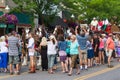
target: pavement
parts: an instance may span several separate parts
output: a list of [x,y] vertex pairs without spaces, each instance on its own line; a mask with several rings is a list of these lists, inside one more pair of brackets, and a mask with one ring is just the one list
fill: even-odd
[[107,64],[93,67],[88,69],[89,70],[81,70],[81,71],[80,75],[76,75],[76,73],[75,75],[76,69],[74,71],[72,76],[68,76],[66,73],[62,73],[61,71],[61,67],[58,68],[55,72],[55,74],[48,74],[48,72],[46,71],[36,70],[38,71],[34,74],[32,74],[28,73],[28,66],[23,66],[21,71],[21,75],[9,75],[9,73],[0,73],[0,80],[120,80],[120,75],[119,77],[120,71],[120,65],[118,61],[117,63],[117,59],[113,59],[112,64],[115,66],[112,68],[107,68]]

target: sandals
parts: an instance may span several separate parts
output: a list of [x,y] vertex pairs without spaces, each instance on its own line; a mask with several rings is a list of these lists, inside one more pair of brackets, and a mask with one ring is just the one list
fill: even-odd
[[68,76],[72,76],[71,72],[70,74],[69,72]]
[[13,72],[10,72],[10,75],[13,75]]
[[81,72],[77,72],[76,75],[79,75],[80,73]]
[[51,72],[47,72],[50,74],[54,74],[54,72],[52,70]]

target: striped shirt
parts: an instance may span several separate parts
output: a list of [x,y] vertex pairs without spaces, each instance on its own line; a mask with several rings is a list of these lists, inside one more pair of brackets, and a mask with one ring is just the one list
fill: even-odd
[[8,48],[9,56],[14,56],[18,55],[18,45],[19,39],[18,38],[14,36],[10,36],[9,38],[8,36],[8,43],[9,47]]

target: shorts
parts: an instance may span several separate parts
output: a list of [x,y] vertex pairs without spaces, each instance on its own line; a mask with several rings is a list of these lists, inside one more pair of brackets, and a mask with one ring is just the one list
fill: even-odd
[[80,57],[82,60],[88,59],[87,58],[87,50],[81,50]]
[[40,53],[36,51],[35,50],[34,55],[35,57],[39,57],[40,55]]
[[104,48],[99,48],[99,51],[104,51]]
[[68,58],[65,56],[60,56],[60,61],[62,62],[66,62],[64,61]]
[[18,56],[19,56],[19,62],[21,62],[21,58],[22,54],[21,52]]
[[29,52],[29,56],[35,56],[35,52]]
[[94,57],[94,50],[93,49],[89,49],[88,51],[87,49],[87,58],[90,59]]
[[107,56],[111,57],[113,52],[113,50],[111,49],[108,50],[110,51],[106,50],[106,56]]
[[78,59],[78,55],[71,55],[71,67],[73,68],[77,66],[78,62],[77,61]]
[[19,64],[20,63],[20,59],[19,56],[9,56],[9,64]]

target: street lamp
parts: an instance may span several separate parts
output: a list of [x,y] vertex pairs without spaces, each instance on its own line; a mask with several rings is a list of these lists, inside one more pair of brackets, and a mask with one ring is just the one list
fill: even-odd
[[7,4],[5,8],[5,13],[8,13],[10,10],[9,6]]
[[75,18],[74,13],[73,15],[72,13],[71,18]]

